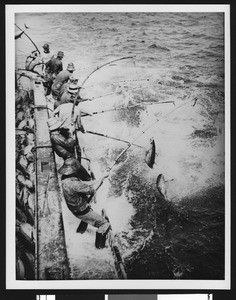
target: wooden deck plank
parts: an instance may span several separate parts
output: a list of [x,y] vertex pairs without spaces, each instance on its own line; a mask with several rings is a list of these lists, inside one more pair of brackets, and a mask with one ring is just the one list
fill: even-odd
[[51,145],[50,136],[47,124],[48,115],[47,110],[43,106],[46,106],[46,100],[44,94],[44,89],[42,83],[35,82],[34,87],[34,102],[35,106],[41,106],[35,109],[35,132],[36,154],[36,222],[35,226],[37,239],[36,244],[36,279],[69,279],[70,273],[65,242],[63,221],[62,216],[61,199],[60,195],[54,154]]

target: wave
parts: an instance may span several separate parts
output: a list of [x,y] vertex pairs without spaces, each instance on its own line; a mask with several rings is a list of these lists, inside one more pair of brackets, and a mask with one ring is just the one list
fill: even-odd
[[166,47],[157,45],[154,43],[155,44],[150,44],[152,45],[148,46],[149,49],[153,49],[163,51],[170,51],[170,49]]

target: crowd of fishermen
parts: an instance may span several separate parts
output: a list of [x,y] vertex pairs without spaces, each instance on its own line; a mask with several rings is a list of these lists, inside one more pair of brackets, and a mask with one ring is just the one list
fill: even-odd
[[64,197],[68,207],[73,214],[82,221],[79,226],[77,232],[81,232],[82,224],[89,224],[97,228],[96,235],[96,247],[101,248],[105,247],[106,236],[110,228],[109,222],[102,216],[92,210],[90,202],[97,190],[102,184],[104,179],[110,175],[107,171],[100,179],[95,180],[81,164],[82,157],[77,132],[85,133],[81,120],[81,115],[91,115],[91,113],[81,108],[79,104],[84,100],[79,95],[81,87],[78,86],[78,79],[73,77],[73,72],[76,70],[72,62],[68,64],[66,69],[63,69],[63,61],[64,54],[61,50],[55,55],[50,54],[49,44],[43,46],[44,51],[41,55],[35,50],[27,57],[25,66],[26,70],[34,72],[35,66],[42,65],[41,77],[42,77],[45,90],[45,96],[48,101],[53,102],[54,110],[49,113],[48,125],[50,133],[53,149],[59,157],[64,158],[64,163],[59,172],[61,175],[62,186]]

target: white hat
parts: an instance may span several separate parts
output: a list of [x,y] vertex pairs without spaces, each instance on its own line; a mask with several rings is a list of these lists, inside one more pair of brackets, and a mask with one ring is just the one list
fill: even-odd
[[68,89],[68,92],[72,94],[76,94],[77,93],[79,89],[78,86],[72,83],[72,84],[69,85],[67,91]]
[[53,131],[60,128],[65,122],[65,120],[61,121],[59,121],[56,117],[52,117],[48,119],[47,122],[48,126],[50,131]]

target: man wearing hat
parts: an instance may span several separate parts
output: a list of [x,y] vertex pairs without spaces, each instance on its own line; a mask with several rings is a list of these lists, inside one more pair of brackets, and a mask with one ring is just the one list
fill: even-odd
[[[75,97],[77,96],[79,95],[77,95],[80,89],[81,88],[77,86],[77,85],[72,83],[68,86],[66,92],[65,90],[61,97],[60,102],[60,104],[68,103],[70,102],[74,102]],[[77,98],[80,99],[80,98],[81,97]]]
[[56,77],[54,81],[51,89],[52,91],[52,95],[55,100],[58,100],[58,96],[60,95],[60,91],[63,84],[67,82],[72,75],[75,70],[74,64],[73,63],[69,63],[66,70],[62,70]]
[[42,64],[38,50],[35,50],[33,51],[27,56],[25,64],[25,69],[29,71],[34,71],[34,68],[38,65]]
[[46,92],[46,96],[50,94],[51,92],[51,87],[53,83],[53,81],[56,77],[63,69],[62,58],[64,57],[64,53],[61,51],[59,51],[56,57],[53,56],[45,65],[45,80],[46,82],[45,87],[47,88]]
[[59,72],[63,70],[62,58],[64,57],[64,53],[61,51],[60,50],[57,54],[57,55],[55,58],[54,56],[45,64],[47,72],[55,75],[56,76]]
[[42,69],[44,74],[45,67],[45,64],[50,60],[51,56],[52,56],[50,51],[49,46],[47,43],[45,43],[42,48],[43,48],[43,53],[41,54],[42,64],[43,62],[43,67]]
[[[107,172],[99,179],[94,181],[89,179],[89,175],[82,165],[75,158],[69,158],[64,161],[64,165],[60,168],[59,173],[61,174],[62,188],[65,200],[70,211],[78,218],[84,222],[98,228],[97,230],[96,239],[99,238],[103,240],[104,244],[101,248],[105,245],[105,239],[108,232],[110,228],[109,222],[100,215],[92,210],[89,204],[93,196],[96,191],[102,184],[105,178],[109,176],[109,172]],[[98,244],[96,240],[96,245]]]
[[71,75],[68,81],[63,84],[60,90],[60,93],[58,97],[58,101],[60,101],[61,98],[65,91],[66,92],[68,88],[71,84],[73,84],[77,85],[78,83],[78,79],[74,77],[72,76],[74,75]]
[[69,103],[65,103],[61,104],[53,111],[51,115],[52,117],[58,115],[58,119],[62,122],[64,122],[64,123],[63,127],[69,129],[72,134],[76,129],[77,129],[83,132],[84,132],[84,130],[81,119],[81,114],[89,115],[92,116],[92,114],[88,111],[83,108],[80,108],[78,104],[79,104],[79,100],[72,97],[71,97]]
[[75,148],[76,142],[72,135],[70,133],[68,128],[63,127],[64,121],[60,121],[54,117],[49,119],[48,120],[48,125],[51,135],[51,140],[53,149],[60,158],[61,156],[64,160],[71,157],[75,157]]

